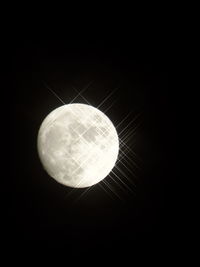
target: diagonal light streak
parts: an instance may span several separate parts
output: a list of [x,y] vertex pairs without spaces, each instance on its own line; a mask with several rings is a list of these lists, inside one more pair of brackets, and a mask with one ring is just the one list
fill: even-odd
[[131,164],[135,165],[135,168],[136,166],[139,170],[140,168],[131,158],[130,160],[130,156],[129,158],[126,153],[122,151],[119,152],[124,156],[120,156],[122,157],[118,159],[118,164],[124,159],[128,165],[129,164],[132,168],[132,165]]
[[123,135],[121,136],[123,137],[120,136],[122,139],[123,140],[125,141],[129,136],[134,134],[135,136],[136,130],[139,126],[140,126],[142,122],[139,122],[138,124],[137,122],[137,126],[136,124],[134,128]]
[[139,112],[126,126],[119,134],[119,137],[133,122],[141,115]]
[[[117,162],[116,166],[115,166],[118,171],[129,180],[130,180],[127,176],[124,171],[123,172],[119,166],[119,163],[121,163],[121,160]],[[133,173],[131,174],[135,176],[135,174]]]
[[[125,146],[121,146],[120,151],[120,153],[123,153],[126,158],[127,158],[132,162],[134,161],[128,157],[128,153],[130,153],[133,158],[134,156],[134,159],[141,162],[142,161],[140,157],[132,150],[128,149],[130,148],[128,147],[124,145]],[[139,167],[138,165],[138,169],[140,169]]]
[[53,91],[54,90],[50,88],[44,80],[43,82],[46,88],[54,94],[55,97],[56,95],[56,98],[60,100],[63,104],[67,104]]
[[128,165],[125,165],[122,161],[121,159],[119,162],[118,160],[118,165],[120,163],[126,168],[129,173],[134,175],[134,173],[126,166]]
[[[133,153],[132,149],[121,139],[119,139],[120,146],[121,150],[124,146],[128,151]],[[132,137],[132,136],[131,135],[131,137]]]
[[120,140],[120,144],[121,150],[124,150],[124,146],[125,147],[127,151],[128,149],[128,153],[129,152],[133,155],[134,155],[135,158],[137,158],[137,160],[142,161],[140,157],[126,144],[131,142],[130,141],[136,133],[136,129],[140,126],[138,124],[133,130],[128,133],[124,135],[125,136],[119,139]]
[[71,99],[71,102],[69,104],[73,103],[75,99],[79,96],[83,97],[82,94],[84,92],[88,89],[93,82],[94,81],[90,81],[79,93],[78,91],[75,87],[72,88],[77,92],[78,92],[78,93],[72,101]]
[[114,100],[110,106],[105,110],[102,112],[106,113],[117,101],[117,100],[118,99]]
[[103,102],[104,104],[106,100],[107,102],[107,100],[110,96],[114,94],[114,92],[119,88],[115,88],[112,92],[111,90],[111,93],[105,98],[104,99],[97,107],[98,109],[101,105],[102,107]]
[[112,189],[112,187],[107,181],[103,180],[101,181],[109,188],[111,192],[115,195],[122,201],[124,200],[116,193],[114,189]]
[[127,132],[120,136],[121,140],[126,141],[127,138],[128,140],[129,136],[133,137],[131,136],[135,135],[136,131],[136,127],[137,129],[136,125],[133,129],[129,130],[127,130]]
[[90,105],[90,104],[86,98],[80,93],[82,92],[78,92],[78,89],[77,91],[75,87],[72,88],[78,93],[76,97],[75,96],[75,100],[78,96],[81,96],[86,102],[86,103]]
[[113,200],[114,200],[114,199],[108,191],[107,193],[107,190],[103,187],[101,183],[98,183],[98,185],[102,190],[103,188],[104,193],[105,191],[107,195]]
[[[114,172],[113,173],[115,176],[126,188],[127,189],[132,193],[135,193],[126,183],[121,180],[123,179],[119,179],[121,178]],[[133,183],[132,185],[134,185]]]
[[125,153],[122,153],[121,150],[117,161],[117,165],[119,165],[122,161],[123,160],[124,160],[126,164],[130,166],[132,168],[134,164],[132,161],[131,163],[128,157],[127,157]]
[[[124,151],[122,150],[121,149],[119,157],[119,161],[120,163],[122,159],[123,160],[131,167],[134,165],[138,170],[141,170],[140,164],[139,166],[138,163],[135,163],[139,161],[137,160],[141,161],[140,160],[139,156],[135,153],[135,155],[133,154],[132,153],[130,157],[129,152],[129,151],[124,149]],[[133,158],[134,156],[134,160]]]
[[132,112],[132,111],[128,113],[123,120],[116,125],[116,129],[117,128],[129,117]]
[[66,194],[64,198],[68,198],[71,194],[72,195],[73,192],[77,190],[77,188],[71,188],[71,191],[70,192]]
[[124,160],[126,164],[130,166],[132,169],[133,165],[138,169],[140,169],[138,165],[135,163],[137,162],[135,162],[128,157],[125,152],[120,152],[120,154],[118,158],[117,164],[119,164],[123,161],[121,160]]
[[[116,165],[115,167],[122,175],[124,177],[134,186],[135,186],[135,183],[129,178],[127,176],[121,169],[122,168],[118,168],[120,167]],[[111,172],[114,174],[116,173],[112,170]]]
[[108,175],[109,179],[110,179],[116,183],[119,188],[123,191],[125,191],[124,187],[123,187],[116,181],[117,180],[112,177],[112,173]]
[[[110,179],[116,183],[117,185],[122,191],[127,193],[127,188],[129,191],[129,192],[133,193],[129,187],[125,184],[126,183],[122,181],[116,173],[112,172],[112,175],[109,175]],[[111,176],[113,175],[116,177]]]
[[139,160],[140,160],[139,156],[124,142],[121,140],[120,141],[120,151],[123,152],[127,151],[133,155],[134,155],[134,157],[138,159]]
[[75,202],[77,202],[84,196],[88,193],[89,193],[89,190],[90,192],[92,188],[93,190],[93,186],[95,185],[91,186],[90,187],[85,189],[83,193],[77,198]]

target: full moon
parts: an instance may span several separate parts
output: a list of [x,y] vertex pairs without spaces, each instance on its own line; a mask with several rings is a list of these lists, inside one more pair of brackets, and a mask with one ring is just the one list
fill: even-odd
[[112,170],[117,160],[119,149],[119,141],[117,132],[113,124],[105,114],[93,106],[77,103],[64,105],[54,110],[45,118],[40,127],[38,134],[37,144],[39,157],[44,168],[48,174],[58,182],[66,186],[77,188],[82,188],[91,186],[103,180]]

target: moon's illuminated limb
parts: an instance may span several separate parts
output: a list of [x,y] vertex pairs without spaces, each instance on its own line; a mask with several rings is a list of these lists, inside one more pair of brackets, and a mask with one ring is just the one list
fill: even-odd
[[51,112],[43,121],[38,134],[38,148],[39,156],[44,167],[48,174],[60,183],[72,187],[87,187],[99,182],[107,176],[115,165],[118,156],[119,148],[119,142],[116,130],[109,118],[101,111],[89,105],[81,104],[68,104],[60,107]]

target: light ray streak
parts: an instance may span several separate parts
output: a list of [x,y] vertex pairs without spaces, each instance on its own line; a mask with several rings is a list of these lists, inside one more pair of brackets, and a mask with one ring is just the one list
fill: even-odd
[[140,125],[139,122],[136,126],[135,125],[133,129],[127,129],[130,124],[134,122],[134,118],[119,134],[119,138],[124,141],[131,135],[131,136],[135,135],[136,131],[136,130],[139,126]]
[[53,91],[54,90],[50,88],[44,80],[43,82],[46,88],[54,94],[55,97],[56,95],[56,98],[60,100],[63,104],[67,104]]
[[135,137],[136,133],[132,133],[132,135],[128,137],[126,138],[128,139],[123,140],[125,139],[120,139],[121,143],[119,144],[123,147],[125,146],[128,150],[129,148],[129,151],[135,154],[134,149],[133,151],[134,146],[136,143],[136,139]]
[[[129,178],[125,175],[123,174],[124,179],[126,179],[128,183],[129,183],[133,186],[136,187],[135,182]],[[113,170],[112,169],[111,174],[112,174],[116,176],[117,176],[116,172]],[[119,167],[114,168],[120,172],[121,171],[117,168]],[[122,180],[121,181],[122,183]],[[124,182],[125,184],[125,181]]]
[[117,100],[118,99],[114,100],[110,106],[105,110],[102,112],[106,113],[117,101]]
[[[129,156],[125,154],[125,152],[130,153],[135,160],[142,162],[141,158],[132,150],[130,150],[127,146],[123,145],[122,147],[121,145],[120,152],[121,153],[123,153],[125,157],[129,159],[129,161],[133,162],[132,163],[134,162],[136,164],[132,159],[129,158],[131,157],[127,157]],[[138,165],[138,169],[140,169],[139,167]]]
[[125,143],[121,140],[120,141],[120,151],[124,151],[123,152],[127,151],[133,155],[134,155],[134,157],[138,160],[140,160],[139,156]]
[[118,161],[118,163],[120,163],[126,168],[129,173],[134,175],[135,174],[131,171],[133,170],[131,170],[126,166],[128,165],[125,165],[122,161],[123,160]]
[[120,139],[125,142],[128,137],[131,136],[131,137],[135,135],[136,133],[136,128],[132,128],[134,129],[127,130],[127,132],[120,136]]
[[138,122],[140,123],[136,123],[138,124],[131,130],[123,135],[122,140],[126,141],[125,140],[132,134],[133,135],[135,135],[136,131],[141,124],[143,122]]
[[[122,178],[121,180],[120,177],[114,172],[113,171],[113,175],[115,175],[115,176],[126,188],[127,189],[132,193],[136,193],[123,181],[122,182]],[[135,185],[133,184],[132,184],[133,186]],[[115,180],[114,177],[113,179]]]
[[85,189],[83,193],[77,198],[75,202],[77,202],[84,196],[88,193],[89,193],[89,190],[90,192],[92,188],[93,190],[93,186],[89,186],[91,187]]
[[121,169],[120,167],[116,165],[117,166],[115,166],[118,171],[131,183],[135,186],[135,184],[133,184],[133,183]]
[[97,107],[98,108],[102,106],[104,104],[102,103],[106,103],[105,102],[110,96],[114,94],[114,92],[119,88],[115,88],[112,92],[111,90],[111,93],[105,98],[104,99]]
[[[134,165],[137,167],[135,164],[137,164],[133,161],[135,160],[133,160],[127,155],[128,153],[129,152],[125,153],[126,152],[121,150],[119,154],[118,161],[118,165],[120,163],[123,158],[127,165],[128,164],[131,168],[133,164]],[[139,167],[138,168],[139,170]]]
[[68,198],[71,194],[72,196],[72,192],[73,193],[78,189],[76,188],[71,188],[70,186],[71,190],[70,192],[66,194],[64,198]]
[[[119,142],[120,150],[121,152],[121,150],[125,152],[125,151],[130,153],[131,154],[135,156],[136,159],[137,157],[137,155],[132,148],[129,147],[131,146],[129,146],[124,142],[121,140]],[[133,146],[133,143],[136,143],[135,139],[132,143]]]
[[124,154],[126,153],[122,153],[121,150],[118,158],[117,163],[118,164],[120,164],[123,159],[126,163],[127,164],[131,167],[133,166],[133,163],[129,161],[128,162],[128,157]]
[[[118,175],[114,172],[112,172],[110,176],[110,177],[112,180],[113,181],[120,187],[122,191],[127,192],[127,188],[131,193],[131,190],[127,184],[120,179]],[[111,176],[113,175],[116,177]]]
[[120,149],[123,149],[125,147],[128,151],[133,153],[132,149],[121,139],[119,139]]
[[[125,152],[121,151],[119,152],[124,155],[120,157],[123,157],[121,158],[119,158],[118,162],[119,164],[122,160],[123,159],[128,163],[126,164],[130,164],[128,165],[133,166],[131,164],[135,165],[135,168],[136,166],[139,170],[140,168],[134,161],[129,158]],[[128,161],[129,159],[129,163]]]
[[[129,179],[125,173],[126,172],[122,171],[120,167],[116,165],[117,166],[115,166],[118,171],[125,177],[129,180]],[[110,171],[113,172],[115,171]]]
[[116,129],[117,128],[129,117],[132,112],[132,111],[128,113],[123,120],[116,125]]
[[130,152],[136,156],[138,158],[136,159],[142,160],[139,157],[127,144],[136,133],[136,129],[141,125],[141,122],[139,123],[134,127],[135,128],[126,133],[121,137],[119,138],[121,147],[122,149],[125,146],[128,150]]
[[109,179],[111,179],[121,190],[123,192],[127,193],[127,189],[119,183],[116,179],[116,178],[119,179],[116,177],[112,177],[112,175],[109,175]]
[[112,187],[109,183],[104,180],[101,181],[109,188],[111,192],[115,195],[122,201],[125,201],[114,191],[116,190],[112,189]]
[[86,102],[86,103],[90,105],[89,101],[80,93],[82,92],[79,92],[78,91],[75,87],[72,88],[77,92],[79,93],[78,94],[75,98],[78,98],[76,97],[81,96]]
[[131,149],[130,148],[124,141],[123,143],[121,139],[119,142],[120,151],[126,152],[125,151],[130,153],[131,155],[131,153],[134,154],[135,152]]
[[105,191],[107,195],[113,200],[114,200],[114,199],[108,191],[107,193],[107,190],[101,185],[103,184],[98,183],[98,185],[102,190],[103,188],[104,193]]
[[125,132],[122,136],[122,130],[119,135],[120,135],[120,138],[124,141],[131,135],[135,135],[136,133],[136,131],[141,124],[143,122],[141,121],[139,122],[135,125],[133,129],[127,130],[127,132]]
[[120,137],[122,133],[135,121],[139,116],[140,115],[142,115],[140,113],[136,115],[126,126],[119,134]]
[[77,94],[74,99],[70,101],[72,102],[69,103],[71,103],[80,95],[82,98],[82,93],[88,89],[93,82],[94,81],[90,81],[79,93],[77,89],[73,87],[76,92],[78,92],[78,96]]
[[108,175],[111,180],[115,182],[120,189],[124,192],[127,192],[125,188],[117,182],[115,178],[113,177],[111,176],[113,175]]

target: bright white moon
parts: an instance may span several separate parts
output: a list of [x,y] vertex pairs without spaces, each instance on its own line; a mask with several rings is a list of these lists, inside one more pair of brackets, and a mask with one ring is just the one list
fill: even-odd
[[39,130],[37,143],[39,156],[43,166],[47,173],[58,182],[66,186],[80,188],[91,186],[99,182],[107,176],[115,165],[118,156],[119,148],[119,142],[116,130],[109,118],[101,111],[89,105],[76,103],[78,104],[72,104],[64,105],[52,111],[43,121]]

